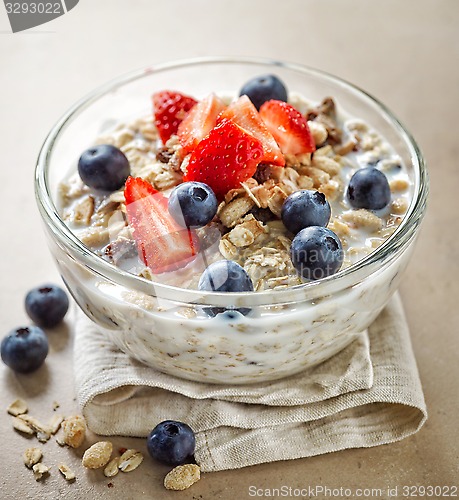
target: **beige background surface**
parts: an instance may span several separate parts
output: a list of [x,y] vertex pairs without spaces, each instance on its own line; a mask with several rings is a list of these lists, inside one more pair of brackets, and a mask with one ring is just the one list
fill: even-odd
[[[363,87],[393,109],[418,140],[430,165],[431,185],[430,207],[417,249],[401,288],[431,419],[420,433],[402,442],[372,449],[357,449],[309,459],[258,466],[245,470],[208,474],[187,493],[165,493],[161,481],[167,469],[148,459],[138,471],[112,479],[113,489],[106,486],[110,482],[99,473],[86,473],[78,466],[78,455],[51,442],[44,446],[45,462],[53,467],[52,475],[44,483],[37,483],[23,465],[21,455],[30,442],[12,431],[4,408],[17,395],[28,399],[32,415],[45,419],[52,414],[52,402],[57,399],[64,414],[75,410],[71,361],[71,333],[68,325],[49,333],[52,350],[45,367],[32,376],[16,376],[0,365],[0,498],[5,499],[180,498],[192,499],[249,498],[249,485],[260,488],[326,486],[357,488],[385,488],[406,485],[458,485],[459,439],[457,430],[459,362],[459,307],[459,248],[457,216],[459,184],[458,105],[459,75],[459,3],[455,0],[376,1],[240,0],[167,0],[82,0],[73,11],[59,19],[28,32],[11,35],[5,12],[0,4],[0,139],[1,143],[0,192],[2,216],[0,274],[1,280],[0,298],[2,337],[12,328],[28,322],[21,302],[28,288],[59,277],[47,249],[33,197],[33,167],[40,146],[49,128],[76,99],[118,74],[157,62],[199,55],[259,55],[302,63],[330,71]],[[56,470],[62,460],[79,472],[76,483],[68,485]],[[143,440],[117,438],[115,445],[144,449]]]

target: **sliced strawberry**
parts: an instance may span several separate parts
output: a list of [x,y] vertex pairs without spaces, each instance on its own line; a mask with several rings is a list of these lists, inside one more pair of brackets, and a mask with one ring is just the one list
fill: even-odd
[[243,95],[235,102],[228,107],[220,116],[217,122],[223,119],[230,119],[262,143],[264,153],[261,161],[265,163],[270,163],[279,166],[285,166],[285,160],[273,136],[261,118],[256,108],[247,96]]
[[199,248],[197,235],[192,231],[182,228],[169,215],[167,198],[146,181],[140,178],[128,177],[124,193],[126,202],[127,218],[137,244],[138,253],[143,262],[155,273],[160,273],[177,269],[182,267],[196,255]]
[[314,152],[316,148],[305,117],[297,110],[292,106],[285,102],[276,100],[270,100],[262,105],[259,112],[261,117],[279,145],[284,154],[288,154],[295,155]]
[[178,136],[181,144],[186,152],[191,152],[197,145],[210,131],[216,124],[218,115],[225,109],[225,104],[215,94],[211,94],[196,105],[192,109],[186,117],[180,124],[178,128]]
[[260,141],[247,133],[240,127],[231,121],[224,119],[200,142],[191,155],[184,178],[185,181],[197,181],[207,183],[221,200],[229,190],[240,187],[240,183],[252,177],[263,154],[263,147]]
[[179,125],[197,101],[191,97],[174,91],[162,91],[152,95],[154,118],[154,122],[159,132],[160,137],[163,143],[166,143],[169,138],[177,132]]

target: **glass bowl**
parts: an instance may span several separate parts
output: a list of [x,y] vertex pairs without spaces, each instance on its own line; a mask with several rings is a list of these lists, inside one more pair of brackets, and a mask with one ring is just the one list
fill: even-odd
[[[36,196],[49,240],[50,247],[66,285],[80,307],[122,351],[162,372],[197,381],[226,384],[242,384],[273,380],[291,375],[326,360],[344,348],[373,322],[397,288],[410,258],[426,207],[428,180],[423,158],[415,141],[387,108],[362,90],[338,78],[316,70],[293,64],[261,59],[234,59],[221,57],[188,60],[154,66],[117,79],[98,89],[72,107],[60,120],[47,137],[39,155],[36,171]],[[153,282],[123,271],[94,254],[71,232],[58,213],[58,186],[83,151],[90,146],[101,132],[120,122],[127,122],[151,112],[151,93],[164,89],[174,89],[200,98],[212,92],[236,92],[249,78],[266,73],[275,73],[293,90],[316,102],[329,95],[335,98],[340,108],[350,115],[364,120],[384,136],[404,162],[413,185],[413,198],[401,225],[382,245],[362,260],[330,277],[290,288],[253,293],[218,293],[184,289]],[[241,305],[252,310],[248,316],[232,312],[211,317],[202,313],[204,307],[234,308]]]

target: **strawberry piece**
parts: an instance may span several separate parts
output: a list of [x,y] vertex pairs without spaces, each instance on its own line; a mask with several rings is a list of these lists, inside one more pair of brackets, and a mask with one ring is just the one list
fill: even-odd
[[211,94],[196,105],[192,109],[186,117],[180,124],[178,128],[178,136],[181,144],[185,151],[189,152],[193,151],[198,144],[210,131],[216,124],[218,115],[225,109],[225,104],[215,94]]
[[263,154],[263,147],[260,141],[247,133],[240,127],[231,121],[224,119],[200,142],[191,155],[184,178],[185,181],[197,181],[206,183],[212,188],[218,198],[222,199],[229,190],[240,187],[240,183],[252,177]]
[[266,163],[270,163],[279,166],[285,166],[285,160],[273,136],[261,118],[256,108],[247,96],[243,95],[235,102],[228,107],[219,117],[218,122],[225,118],[231,120],[262,143],[264,153],[261,162]]
[[155,273],[160,273],[177,269],[184,266],[188,262],[197,254],[199,248],[197,235],[192,231],[182,228],[171,217],[168,210],[168,200],[163,194],[159,192],[148,182],[140,178],[128,177],[124,193],[126,202],[127,218],[137,244],[139,256],[148,267]]
[[270,100],[262,105],[259,113],[261,117],[279,145],[284,154],[296,155],[314,152],[316,148],[305,117],[297,110],[292,106],[285,102],[276,100]]
[[154,111],[154,122],[159,132],[160,137],[163,143],[166,143],[169,138],[174,134],[176,134],[180,123],[186,116],[191,109],[197,102],[194,98],[174,91],[163,91],[153,94],[152,98]]

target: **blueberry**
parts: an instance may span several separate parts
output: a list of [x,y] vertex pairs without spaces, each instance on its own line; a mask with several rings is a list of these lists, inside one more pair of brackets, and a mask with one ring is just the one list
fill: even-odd
[[307,227],[312,226],[321,226],[325,227],[329,222],[331,214],[331,208],[324,194],[316,191],[306,190],[301,190],[293,193],[286,199],[282,207],[281,214],[282,221],[287,229],[294,234]]
[[147,439],[147,448],[152,458],[173,466],[180,465],[184,463],[188,458],[194,454],[195,448],[195,436],[193,430],[185,423],[169,420],[160,423],[152,430]]
[[240,316],[238,310],[231,309],[227,309],[223,311],[223,319],[227,320],[228,321],[234,321],[238,320]]
[[276,217],[271,211],[269,208],[262,208],[255,206],[255,207],[251,209],[248,213],[253,215],[255,219],[265,224],[271,221],[276,219]]
[[[221,260],[211,264],[204,272],[200,278],[198,286],[199,290],[207,291],[226,292],[240,292],[253,291],[253,284],[251,279],[245,270],[240,265],[233,261],[229,260]],[[243,315],[249,314],[251,310],[248,308],[235,308],[231,309],[215,307],[210,308],[204,308],[204,312],[210,316],[215,316],[230,310],[230,316],[238,312]],[[226,319],[232,319],[231,316]]]
[[303,278],[315,280],[327,277],[335,273],[340,269],[343,259],[342,245],[338,237],[334,232],[327,228],[319,226],[310,226],[300,231],[295,237],[292,242],[290,251],[292,262],[296,270]]
[[263,103],[272,99],[287,102],[288,98],[286,87],[282,81],[276,76],[268,74],[256,77],[246,82],[240,91],[240,96],[247,95],[257,109],[259,110]]
[[391,197],[390,187],[386,176],[380,171],[375,168],[369,167],[365,167],[356,171],[350,180],[347,191],[347,197],[353,208],[363,208],[371,210],[378,210],[384,208],[389,204]]
[[242,317],[247,315],[251,312],[251,308],[236,308],[214,307],[205,307],[203,309],[204,313],[211,317],[214,317],[220,314],[222,320],[230,322],[236,322]]
[[57,286],[52,284],[46,284],[29,291],[25,299],[25,309],[30,318],[38,325],[45,328],[52,328],[61,322],[67,312],[69,305],[69,300],[67,295],[64,290]]
[[198,286],[199,290],[222,292],[240,292],[253,291],[253,284],[247,272],[236,262],[229,260],[221,260],[211,264],[203,273],[200,278]]
[[31,372],[37,369],[42,365],[48,354],[48,340],[42,329],[36,326],[22,327],[12,331],[2,340],[0,349],[3,362],[13,370],[22,373],[26,373]]
[[83,182],[88,186],[95,189],[107,191],[115,191],[121,188],[130,174],[130,164],[124,153],[117,148],[111,145],[98,145],[86,150],[81,156],[78,163],[78,172]]
[[217,212],[218,204],[217,199],[212,189],[206,184],[198,182],[186,182],[177,186],[172,192],[168,201],[168,208],[169,212],[176,222],[183,227],[196,228],[202,227],[211,222]]

